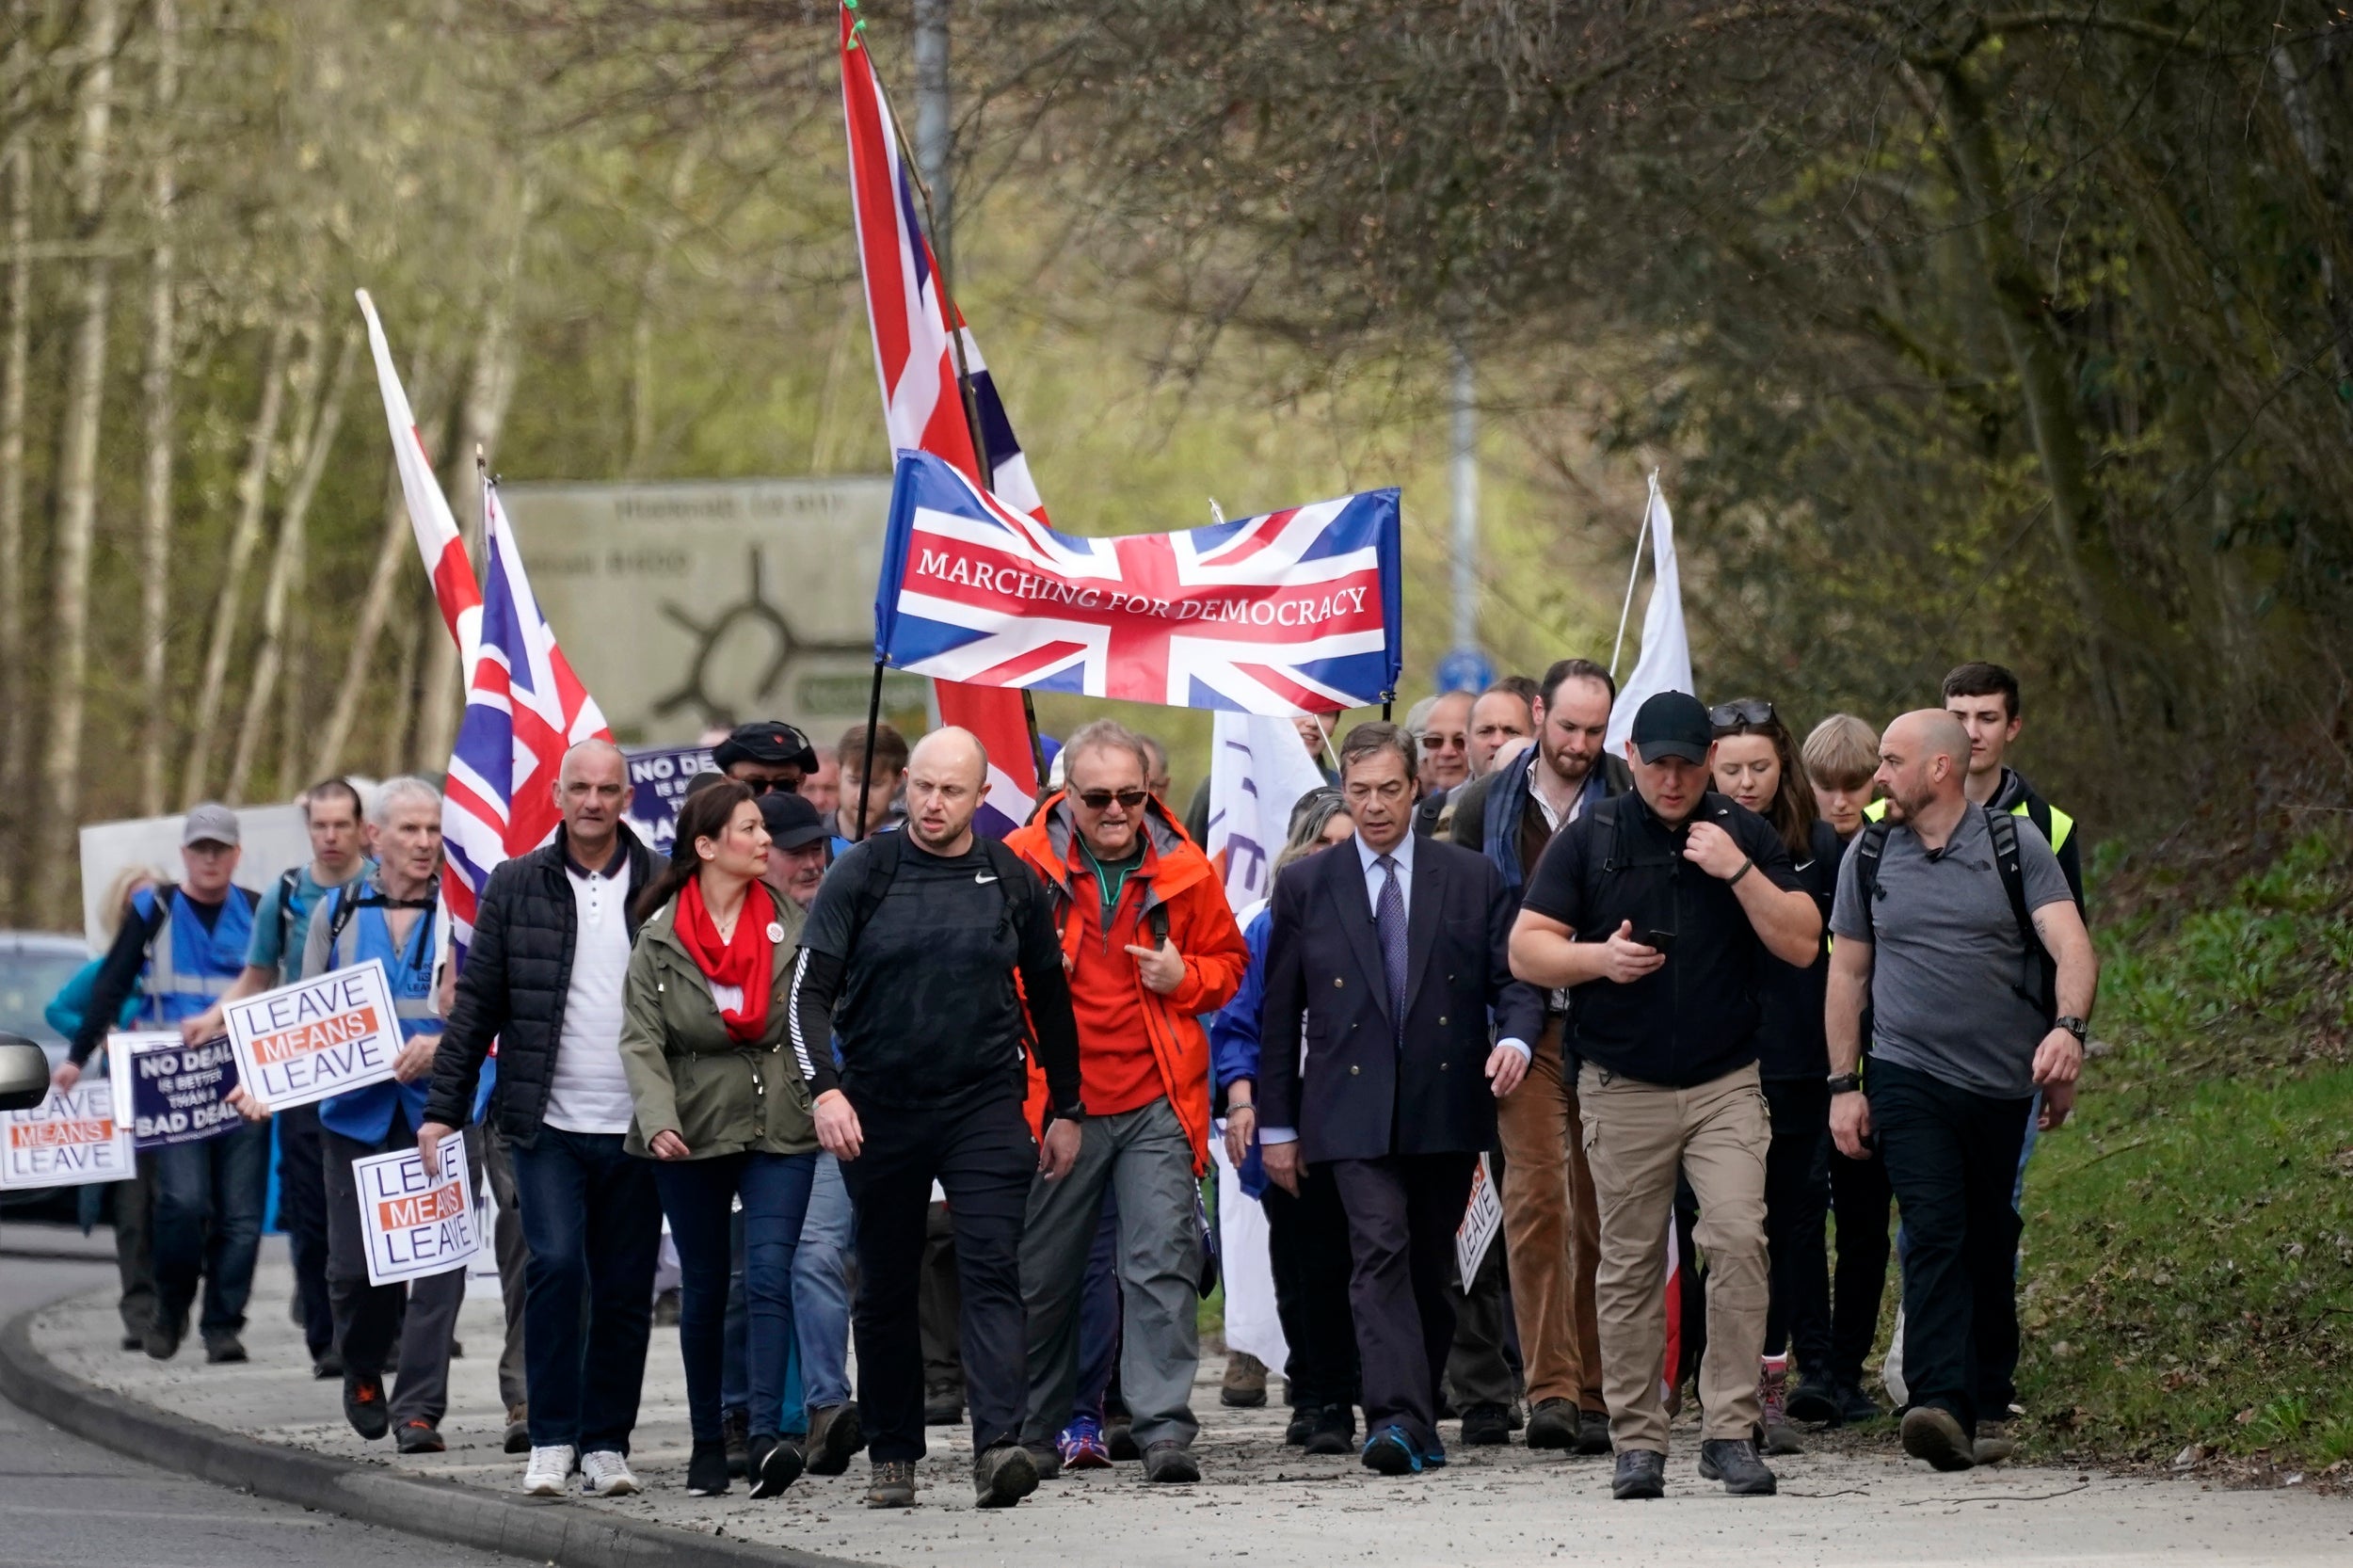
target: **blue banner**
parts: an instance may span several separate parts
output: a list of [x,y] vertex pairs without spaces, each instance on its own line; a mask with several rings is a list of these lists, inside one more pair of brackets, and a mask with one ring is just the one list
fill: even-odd
[[710,749],[700,745],[627,750],[632,798],[627,812],[630,824],[658,856],[668,856],[674,843],[678,812],[689,786],[699,773],[717,771]]

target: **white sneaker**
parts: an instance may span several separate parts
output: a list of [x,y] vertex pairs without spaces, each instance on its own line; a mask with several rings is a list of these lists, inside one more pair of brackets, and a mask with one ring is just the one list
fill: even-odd
[[582,1456],[581,1466],[584,1477],[583,1490],[587,1496],[613,1496],[633,1494],[640,1489],[621,1452],[608,1449],[590,1451]]
[[561,1496],[565,1491],[567,1480],[575,1464],[576,1450],[571,1444],[532,1448],[522,1489],[527,1495],[548,1496]]

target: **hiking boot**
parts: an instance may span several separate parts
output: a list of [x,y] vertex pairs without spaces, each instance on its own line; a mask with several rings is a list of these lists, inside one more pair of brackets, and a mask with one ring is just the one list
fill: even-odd
[[1032,1453],[1018,1443],[1002,1442],[977,1456],[972,1468],[978,1508],[1001,1508],[1014,1506],[1035,1490],[1039,1478]]
[[1721,1481],[1726,1494],[1737,1496],[1770,1496],[1777,1492],[1777,1479],[1759,1458],[1755,1446],[1748,1439],[1708,1439],[1702,1442],[1697,1472],[1703,1480]]
[[1058,1479],[1062,1471],[1063,1464],[1059,1441],[1053,1444],[1024,1444],[1039,1480]]
[[1606,1412],[1579,1408],[1577,1416],[1577,1439],[1574,1450],[1580,1456],[1599,1456],[1610,1453],[1613,1448],[1609,1417]]
[[239,1336],[233,1330],[204,1335],[207,1365],[231,1365],[247,1363],[249,1359],[248,1353]]
[[120,1349],[126,1352],[139,1352],[144,1350],[146,1340],[144,1331],[135,1332],[126,1329],[120,1339]]
[[314,1354],[312,1358],[312,1375],[315,1381],[333,1381],[341,1378],[344,1371],[344,1363],[341,1352],[330,1346]]
[[568,1444],[532,1448],[523,1484],[523,1491],[528,1495],[543,1496],[561,1496],[576,1458],[576,1449]]
[[580,1460],[584,1495],[595,1496],[617,1496],[636,1494],[640,1488],[623,1455],[616,1449],[596,1449],[583,1454]]
[[804,1472],[807,1458],[799,1443],[770,1433],[754,1433],[748,1438],[746,1477],[752,1480],[751,1497],[762,1499],[779,1496]]
[[1316,1416],[1309,1435],[1304,1445],[1306,1454],[1342,1457],[1354,1449],[1356,1431],[1353,1405],[1334,1404],[1322,1408]]
[[1266,1405],[1268,1368],[1262,1361],[1247,1352],[1234,1352],[1229,1354],[1221,1384],[1220,1403],[1232,1408],[1257,1408]]
[[1104,1431],[1105,1447],[1110,1458],[1116,1462],[1135,1462],[1142,1456],[1133,1436],[1130,1422],[1124,1416],[1115,1420],[1107,1420]]
[[1833,1385],[1833,1397],[1838,1411],[1837,1425],[1864,1425],[1882,1419],[1886,1413],[1872,1397],[1856,1383],[1843,1382]]
[[1316,1407],[1299,1406],[1293,1408],[1286,1429],[1285,1441],[1287,1447],[1304,1447],[1314,1431],[1317,1411]]
[[[1565,1450],[1575,1447],[1578,1433],[1578,1412],[1572,1400],[1561,1398],[1551,1398],[1537,1402],[1528,1419],[1525,1440],[1530,1449]],[[1465,1443],[1472,1441],[1466,1432]]]
[[1980,1466],[2003,1462],[2014,1455],[2016,1443],[2009,1434],[2007,1421],[1979,1420],[1972,1448],[1974,1463]]
[[1780,1455],[1797,1454],[1804,1452],[1802,1442],[1790,1424],[1786,1406],[1787,1393],[1787,1359],[1784,1357],[1765,1357],[1761,1364],[1758,1395],[1761,1410],[1758,1445],[1765,1452]]
[[923,1419],[926,1427],[960,1424],[964,1416],[964,1400],[962,1386],[942,1384],[930,1386],[926,1392]]
[[877,1509],[912,1507],[915,1502],[914,1464],[912,1461],[874,1461],[872,1466],[872,1476],[866,1500],[867,1507]]
[[532,1451],[528,1416],[527,1404],[520,1402],[508,1406],[504,1434],[504,1451],[509,1454],[528,1453]]
[[1465,1446],[1508,1446],[1510,1442],[1510,1413],[1507,1407],[1494,1403],[1477,1403],[1469,1406],[1462,1416],[1461,1440]]
[[344,1382],[343,1407],[349,1424],[364,1439],[372,1441],[383,1437],[389,1430],[390,1420],[381,1377],[360,1377],[346,1370]]
[[1142,1464],[1146,1482],[1179,1484],[1198,1483],[1201,1476],[1197,1463],[1184,1445],[1172,1439],[1153,1443],[1144,1452]]
[[728,1474],[732,1477],[742,1477],[747,1473],[749,1462],[749,1430],[748,1410],[741,1408],[723,1409],[721,1440],[726,1453]]
[[1391,1424],[1385,1426],[1368,1440],[1362,1451],[1361,1462],[1364,1467],[1382,1475],[1394,1477],[1421,1472],[1423,1465],[1423,1457],[1417,1447],[1399,1425]]
[[149,1357],[159,1360],[168,1360],[175,1356],[184,1335],[184,1321],[176,1324],[165,1323],[159,1320],[148,1328],[142,1339],[142,1345]]
[[395,1435],[397,1452],[404,1454],[441,1453],[447,1449],[445,1442],[434,1423],[419,1418],[413,1418],[401,1424]]
[[718,1496],[728,1494],[729,1472],[723,1440],[693,1440],[687,1474],[686,1492],[689,1496]]
[[1808,1373],[1787,1391],[1785,1406],[1787,1420],[1833,1427],[1842,1424],[1842,1414],[1835,1386],[1826,1379]]
[[1612,1484],[1612,1497],[1618,1500],[1645,1500],[1661,1498],[1664,1492],[1663,1478],[1664,1455],[1651,1450],[1629,1448],[1617,1454]]
[[808,1437],[807,1461],[808,1474],[823,1476],[837,1476],[845,1473],[851,1459],[864,1448],[865,1442],[857,1406],[852,1401],[819,1409],[812,1415]]
[[1936,1406],[1914,1406],[1904,1415],[1900,1429],[1901,1445],[1908,1455],[1928,1462],[1936,1470],[1950,1472],[1969,1469],[1977,1463],[1973,1441],[1955,1416]]

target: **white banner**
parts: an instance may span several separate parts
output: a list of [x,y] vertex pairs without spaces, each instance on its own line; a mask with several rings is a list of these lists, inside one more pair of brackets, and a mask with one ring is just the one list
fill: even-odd
[[1488,1154],[1482,1153],[1475,1172],[1465,1216],[1457,1230],[1456,1247],[1460,1283],[1465,1290],[1471,1288],[1487,1250],[1501,1228],[1503,1213]]
[[483,1230],[471,1198],[471,1185],[462,1133],[452,1132],[439,1147],[440,1175],[428,1176],[415,1146],[352,1161],[371,1285],[381,1286],[436,1274],[465,1266],[483,1247]]
[[134,1176],[132,1133],[114,1113],[115,1087],[105,1080],[86,1079],[70,1091],[51,1093],[38,1108],[0,1113],[0,1189],[40,1189],[120,1181]]
[[1316,760],[1308,754],[1297,725],[1291,720],[1219,711],[1214,719],[1210,789],[1204,851],[1218,867],[1232,909],[1242,910],[1270,893],[1273,862],[1285,844],[1291,808],[1303,795],[1327,782]]
[[278,988],[227,1006],[228,1033],[237,1056],[240,1079],[250,1094],[273,1111],[312,1103],[348,1090],[391,1079],[403,1039],[382,962],[375,960]]
[[1672,516],[1655,472],[1650,483],[1647,520],[1655,570],[1655,581],[1642,625],[1638,662],[1620,689],[1606,737],[1609,755],[1622,757],[1636,712],[1648,697],[1668,691],[1696,694],[1681,594]]
[[1221,1125],[1213,1129],[1209,1146],[1218,1176],[1218,1233],[1222,1275],[1225,1292],[1224,1336],[1229,1352],[1252,1354],[1278,1374],[1285,1370],[1289,1352],[1277,1311],[1269,1248],[1269,1227],[1261,1204],[1244,1194],[1237,1169],[1228,1161]]

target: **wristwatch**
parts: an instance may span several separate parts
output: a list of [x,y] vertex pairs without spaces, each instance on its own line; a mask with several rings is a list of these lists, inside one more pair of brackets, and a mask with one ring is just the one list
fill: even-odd
[[1827,1080],[1828,1090],[1833,1096],[1847,1093],[1857,1092],[1861,1089],[1860,1074],[1850,1072],[1830,1076]]
[[2065,1030],[2073,1035],[2080,1047],[2086,1043],[2088,1032],[2088,1022],[2084,1018],[2073,1016],[2059,1016],[2054,1019],[2054,1027]]
[[1064,1108],[1057,1109],[1054,1113],[1055,1119],[1076,1123],[1082,1123],[1088,1115],[1081,1100]]

